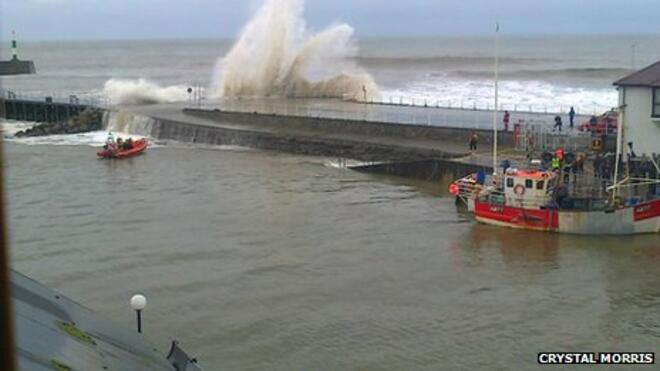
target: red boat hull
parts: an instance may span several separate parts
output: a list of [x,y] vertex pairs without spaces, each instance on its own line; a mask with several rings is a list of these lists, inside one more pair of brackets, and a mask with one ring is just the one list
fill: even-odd
[[105,149],[97,152],[97,156],[103,158],[112,158],[121,159],[135,156],[140,154],[146,150],[148,143],[146,139],[140,139],[133,142],[133,146],[131,149],[115,151],[115,152]]
[[632,206],[621,208],[607,212],[603,211],[576,211],[549,209],[525,209],[517,207],[490,204],[475,200],[474,205],[475,218],[482,223],[513,228],[574,234],[625,235],[644,233],[660,233],[660,199],[655,199]]
[[557,231],[559,222],[558,211],[550,209],[540,210],[533,210],[507,206],[503,205],[494,205],[475,201],[475,215],[478,220],[490,224],[517,228],[546,231]]

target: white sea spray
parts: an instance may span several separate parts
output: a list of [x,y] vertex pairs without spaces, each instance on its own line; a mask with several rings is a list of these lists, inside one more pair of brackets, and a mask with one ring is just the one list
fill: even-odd
[[266,0],[253,17],[244,27],[238,39],[226,56],[218,60],[211,88],[211,95],[215,97],[240,97],[244,96],[257,97],[277,96],[284,97],[331,97],[358,100],[374,99],[378,97],[378,89],[372,77],[361,69],[352,59],[358,52],[353,36],[353,30],[348,24],[339,24],[313,35],[307,29],[303,16],[303,0]]
[[102,93],[105,97],[109,98],[112,104],[143,104],[164,103],[180,101],[184,101],[188,99],[187,87],[183,85],[179,85],[164,87],[144,79],[131,80],[121,79],[110,79],[104,85]]

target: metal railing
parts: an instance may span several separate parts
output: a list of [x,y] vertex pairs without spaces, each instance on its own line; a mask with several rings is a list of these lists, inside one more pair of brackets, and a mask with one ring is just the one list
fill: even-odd
[[103,108],[111,106],[111,102],[109,98],[101,94],[86,92],[75,92],[71,94],[64,95],[57,93],[50,93],[20,92],[16,92],[4,89],[0,89],[0,96],[5,99],[10,100],[14,100],[38,102],[49,102],[54,103],[87,106]]
[[[220,109],[225,111],[287,116],[312,117],[358,121],[380,122],[464,128],[469,129],[492,129],[493,112],[480,108],[472,108],[406,105],[392,104],[369,104],[347,101],[324,99],[243,98],[242,98],[227,98],[211,101],[188,101],[189,107],[212,109]],[[555,114],[520,112],[510,112],[510,122],[518,121],[531,122],[537,125],[551,127]],[[503,112],[499,112],[498,129],[503,130]],[[588,120],[588,116],[578,116],[575,121],[580,122]],[[575,131],[565,131],[564,135],[573,136]],[[513,131],[513,124],[510,124],[508,130]]]
[[[362,102],[370,104],[402,106],[424,107],[450,109],[473,110],[479,110],[492,111],[494,107],[494,103],[481,101],[458,99],[460,100],[409,97],[388,95],[384,95],[377,98],[370,98]],[[573,107],[577,115],[596,115],[612,108],[608,106],[592,104],[591,108],[587,109],[582,107],[559,104],[555,105],[523,104],[509,103],[498,103],[499,111],[507,111],[515,113],[567,115],[571,107]]]
[[536,120],[522,121],[515,124],[516,128],[514,132],[514,147],[516,151],[525,152],[544,151],[553,150],[557,148],[562,148],[569,151],[573,151],[584,150],[591,147],[591,143],[592,137],[590,131],[580,131],[577,127],[565,129],[561,131],[556,131],[548,120],[540,121]]

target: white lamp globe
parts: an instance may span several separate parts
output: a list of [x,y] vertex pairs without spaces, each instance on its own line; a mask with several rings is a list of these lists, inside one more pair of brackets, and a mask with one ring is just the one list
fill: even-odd
[[147,300],[145,296],[141,294],[135,294],[130,300],[130,305],[132,309],[137,310],[142,310],[146,307],[147,303]]

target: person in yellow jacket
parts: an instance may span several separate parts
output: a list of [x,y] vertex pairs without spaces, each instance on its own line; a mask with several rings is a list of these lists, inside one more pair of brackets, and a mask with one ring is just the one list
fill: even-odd
[[559,158],[555,156],[554,156],[551,161],[551,169],[554,171],[558,171],[561,167],[561,162]]

